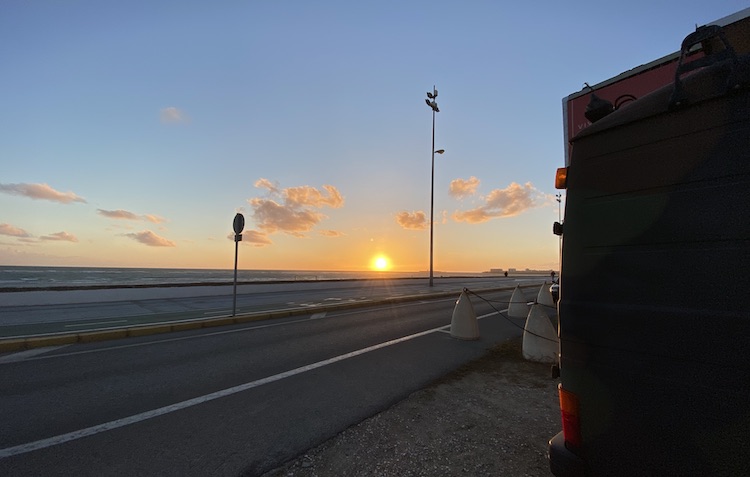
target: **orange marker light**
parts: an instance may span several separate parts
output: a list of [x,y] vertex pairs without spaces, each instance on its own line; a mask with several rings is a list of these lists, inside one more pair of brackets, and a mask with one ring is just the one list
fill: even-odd
[[563,168],[558,168],[556,172],[555,179],[555,189],[567,189],[567,167]]

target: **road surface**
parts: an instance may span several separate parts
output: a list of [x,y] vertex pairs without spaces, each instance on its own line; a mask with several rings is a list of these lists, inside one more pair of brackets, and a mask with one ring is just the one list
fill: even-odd
[[[0,339],[47,334],[74,333],[96,330],[137,326],[188,320],[202,320],[232,315],[232,286],[185,287],[125,288],[53,291],[36,291],[0,293]],[[477,278],[436,278],[434,287],[429,287],[425,279],[315,281],[244,285],[238,288],[236,315],[241,315],[276,310],[322,310],[344,304],[363,304],[402,297],[419,297],[437,293],[453,293],[456,297],[464,287],[475,290],[535,285],[542,283],[545,278],[537,276],[514,278],[489,276]]]
[[[275,467],[391,405],[465,363],[484,354],[492,345],[522,333],[523,319],[508,320],[504,314],[512,290],[471,297],[479,322],[481,340],[463,341],[452,338],[448,332],[456,297],[421,300],[334,312],[311,310],[311,314],[254,323],[96,343],[37,349],[0,355],[0,475],[196,475],[257,475]],[[527,288],[526,297],[533,300],[538,289]]]

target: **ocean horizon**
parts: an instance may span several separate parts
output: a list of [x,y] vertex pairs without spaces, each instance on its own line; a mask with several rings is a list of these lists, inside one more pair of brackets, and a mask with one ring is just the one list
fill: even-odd
[[[234,279],[234,269],[191,269],[169,268],[81,267],[35,266],[0,266],[0,290],[9,291],[23,289],[113,287],[179,286],[216,284],[232,284]],[[374,279],[393,278],[426,278],[429,272],[359,271],[273,270],[237,270],[237,283],[337,280]],[[463,273],[457,272],[448,274],[454,276],[482,275],[480,273]],[[444,274],[448,272],[436,272]]]

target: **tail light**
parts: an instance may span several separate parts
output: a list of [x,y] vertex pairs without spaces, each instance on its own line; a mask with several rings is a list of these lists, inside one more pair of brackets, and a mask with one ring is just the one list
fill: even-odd
[[563,434],[565,442],[567,448],[574,451],[582,449],[582,439],[580,422],[579,403],[578,397],[573,393],[564,389],[561,384],[558,385],[560,406],[562,421]]

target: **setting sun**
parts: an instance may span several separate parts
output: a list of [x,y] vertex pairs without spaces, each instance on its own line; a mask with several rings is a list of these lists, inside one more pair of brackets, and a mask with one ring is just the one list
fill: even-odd
[[388,269],[389,265],[388,259],[383,256],[379,256],[374,259],[373,264],[373,265],[376,270],[384,270]]

